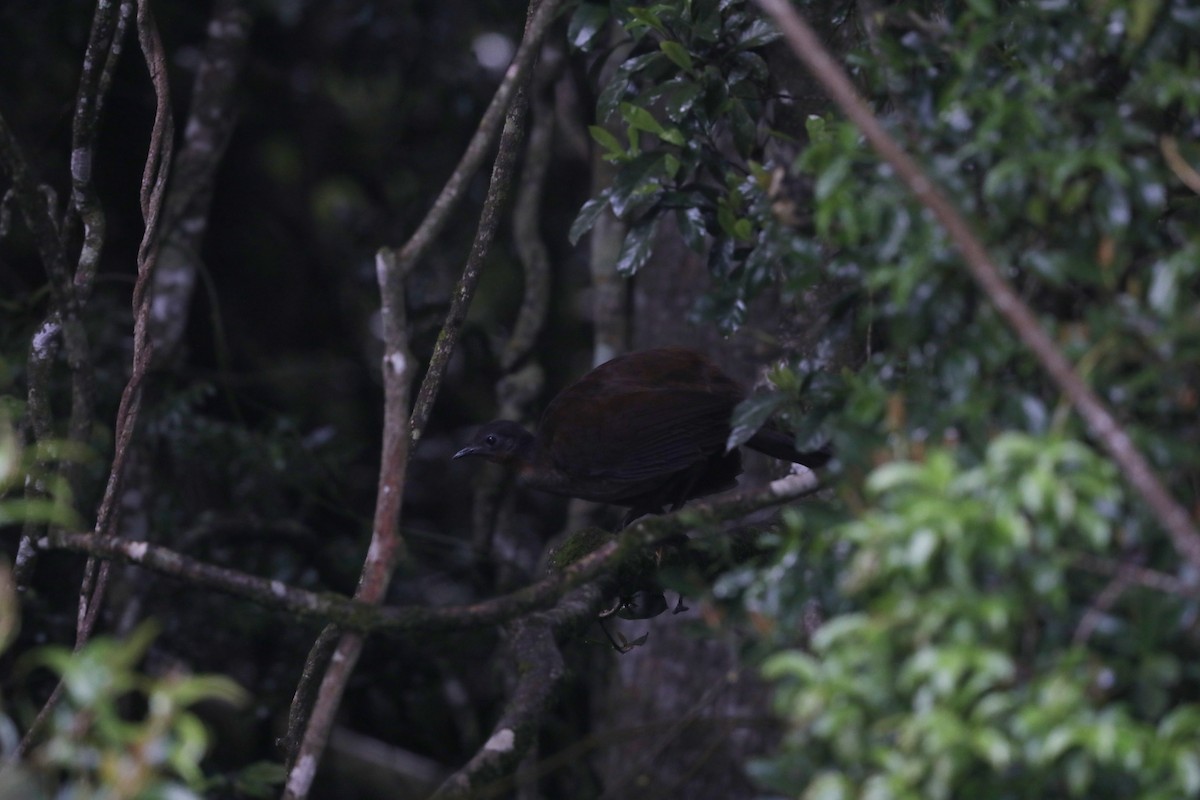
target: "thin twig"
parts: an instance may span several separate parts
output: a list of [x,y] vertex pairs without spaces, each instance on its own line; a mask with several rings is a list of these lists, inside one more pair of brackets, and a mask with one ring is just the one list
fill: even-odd
[[1078,553],[1073,555],[1070,566],[1101,575],[1112,577],[1120,577],[1131,585],[1181,598],[1200,598],[1200,587],[1173,575],[1136,564],[1125,563],[1085,553]]
[[534,79],[529,93],[530,113],[529,134],[513,207],[513,235],[517,253],[524,270],[523,300],[512,331],[501,353],[500,364],[505,373],[510,373],[531,349],[544,325],[549,302],[550,286],[550,264],[548,251],[541,233],[543,191],[551,155],[554,130],[554,110],[547,95],[563,69],[565,57],[547,46],[534,73]]
[[[149,339],[149,325],[152,302],[150,287],[160,239],[160,221],[173,148],[174,124],[171,110],[165,52],[147,0],[138,0],[137,23],[138,36],[155,92],[156,108],[149,149],[143,173],[140,202],[144,223],[143,235],[138,252],[137,275],[132,298],[134,325],[132,371],[121,396],[115,424],[114,453],[106,487],[97,515],[96,534],[116,534],[119,516],[119,499],[141,403],[144,379],[152,358],[152,344]],[[76,647],[87,641],[94,627],[107,583],[107,568],[101,568],[93,590],[86,581],[82,592]]]
[[755,0],[777,23],[796,56],[802,61],[825,90],[922,204],[932,211],[962,253],[969,271],[999,312],[1083,418],[1089,430],[1116,463],[1170,537],[1177,552],[1195,567],[1200,569],[1200,533],[1186,509],[1171,496],[1152,467],[1099,396],[1089,388],[1043,328],[1035,315],[1005,280],[969,224],[918,165],[883,128],[842,69],[804,19],[784,0]]
[[1109,613],[1124,592],[1130,588],[1132,582],[1124,572],[1120,572],[1109,581],[1080,619],[1072,638],[1072,644],[1077,647],[1085,645],[1102,622],[1105,615]]
[[445,225],[465,192],[468,182],[480,168],[511,104],[513,93],[525,82],[545,34],[554,18],[561,0],[543,0],[532,4],[524,35],[499,87],[494,95],[462,157],[423,220],[399,252],[400,268],[407,271],[422,258]]
[[[524,115],[526,104],[522,98],[535,55],[561,0],[532,0],[522,42],[464,157],[421,226],[400,252],[399,260],[402,265],[412,264],[426,250],[462,191],[461,183],[478,168],[472,149],[485,149],[492,136],[501,116],[505,116],[504,129],[489,192],[501,192],[492,203],[492,214],[498,215],[501,203],[507,196],[508,186],[498,187],[495,182],[496,171],[510,172],[517,148],[510,142],[507,148],[503,141],[506,132],[515,131],[513,114]],[[454,290],[446,319],[439,334],[429,366],[414,404],[410,425],[413,451],[427,423],[448,363],[455,347],[481,272],[482,264],[499,220],[482,219],[465,269]]]
[[1177,140],[1173,136],[1163,135],[1160,139],[1160,149],[1168,166],[1180,181],[1197,194],[1200,194],[1200,172],[1184,158],[1179,149]]
[[286,768],[290,771],[294,766],[294,759],[298,755],[302,738],[313,706],[316,700],[322,678],[340,638],[340,630],[336,625],[330,624],[323,629],[312,647],[296,689],[289,711],[287,731],[278,743],[281,749],[287,756]]

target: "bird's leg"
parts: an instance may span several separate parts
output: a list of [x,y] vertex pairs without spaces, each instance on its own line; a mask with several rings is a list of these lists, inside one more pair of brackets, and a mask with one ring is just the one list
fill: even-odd
[[646,642],[648,638],[648,632],[634,640],[628,641],[618,632],[618,636],[622,639],[620,644],[609,630],[603,619],[598,619],[597,623],[615,650],[622,654],[627,653],[636,647],[640,646]]

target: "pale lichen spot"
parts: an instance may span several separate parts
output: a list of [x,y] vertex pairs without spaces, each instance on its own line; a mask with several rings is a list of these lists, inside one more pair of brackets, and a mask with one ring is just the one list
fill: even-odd
[[513,749],[515,741],[515,735],[511,728],[503,728],[492,735],[484,746],[483,750],[500,753],[508,752]]
[[73,150],[70,157],[70,166],[72,178],[77,182],[82,183],[90,182],[91,176],[91,150],[85,147],[80,147]]
[[405,374],[407,367],[407,360],[402,352],[397,351],[389,354],[387,357],[388,367],[396,374]]
[[316,759],[312,754],[305,754],[299,758],[292,770],[287,783],[288,792],[302,797],[307,795],[315,773]]
[[34,357],[39,360],[48,357],[50,347],[54,337],[60,332],[60,326],[56,320],[46,320],[34,334],[32,338],[32,348]]

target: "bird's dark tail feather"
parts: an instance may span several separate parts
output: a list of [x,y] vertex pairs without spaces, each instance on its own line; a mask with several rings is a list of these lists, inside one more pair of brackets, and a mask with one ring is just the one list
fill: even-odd
[[794,462],[813,469],[823,467],[832,457],[833,453],[831,445],[827,443],[812,451],[800,451],[795,448],[794,439],[790,434],[771,427],[763,427],[745,443],[747,447],[777,459]]

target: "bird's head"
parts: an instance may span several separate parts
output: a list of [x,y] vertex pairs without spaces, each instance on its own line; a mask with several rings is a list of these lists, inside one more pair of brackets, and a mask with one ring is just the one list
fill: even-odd
[[521,461],[527,461],[533,448],[534,436],[516,422],[505,420],[495,420],[484,425],[477,431],[468,444],[454,455],[454,459],[472,456],[481,457],[493,462],[505,464]]

